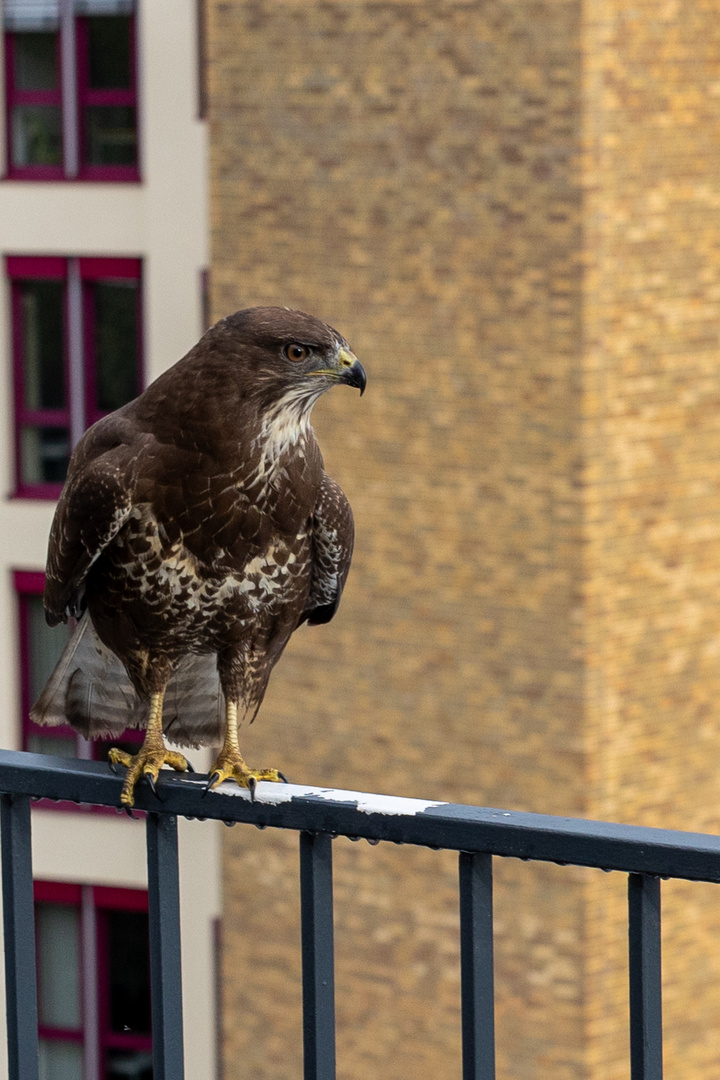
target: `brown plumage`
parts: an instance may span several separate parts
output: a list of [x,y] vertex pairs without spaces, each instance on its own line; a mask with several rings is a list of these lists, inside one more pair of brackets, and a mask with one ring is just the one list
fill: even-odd
[[219,741],[225,721],[225,744],[211,775],[214,784],[231,775],[251,788],[257,779],[278,779],[275,770],[252,773],[239,756],[237,717],[255,717],[273,667],[298,625],[327,622],[335,614],[349,569],[353,542],[353,517],[346,497],[326,473],[308,417],[317,398],[337,381],[364,389],[366,375],[342,336],[312,316],[278,307],[243,310],[217,323],[188,354],[132,402],[94,425],[76,446],[51,530],[44,601],[49,624],[84,615],[32,714],[39,723],[71,723],[86,736],[117,735],[128,726],[149,727],[142,751],[133,757],[111,750],[111,759],[129,766],[122,800],[131,807],[134,783],[145,774],[153,782],[162,763],[185,769],[184,757],[164,751],[162,730],[182,746]]

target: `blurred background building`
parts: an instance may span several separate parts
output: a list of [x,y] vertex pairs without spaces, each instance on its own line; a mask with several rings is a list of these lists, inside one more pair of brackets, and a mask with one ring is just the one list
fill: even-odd
[[[314,418],[328,467],[355,507],[358,548],[337,619],[294,635],[243,749],[251,764],[280,766],[293,781],[714,832],[720,828],[717,786],[720,728],[720,24],[716,3],[643,0],[226,0],[146,2],[5,0],[7,169],[0,187],[0,240],[5,261],[5,503],[0,508],[4,638],[0,683],[4,745],[40,747],[22,717],[51,650],[38,617],[37,597],[52,506],[69,445],[83,426],[183,354],[203,327],[201,269],[209,268],[209,317],[262,302],[308,309],[339,328],[369,369],[367,396],[336,393],[319,403]],[[339,1076],[410,1080],[460,1074],[456,859],[444,853],[337,843],[335,850]],[[506,1080],[624,1080],[628,1069],[625,877],[507,862],[496,867],[498,1076]],[[297,854],[293,837],[236,829],[219,838],[207,825],[184,829],[184,900],[189,1076],[213,1075],[212,921],[222,908],[219,1063],[225,1080],[289,1080],[301,1071]],[[668,1076],[719,1079],[720,907],[714,887],[670,882],[664,889],[664,998]],[[129,822],[37,808],[35,840],[51,975],[53,927],[73,923],[85,943],[121,901],[102,889],[142,890],[140,830]],[[102,989],[83,1026],[47,1023],[46,1043],[85,1043],[85,1077],[139,1075],[145,1044],[123,1050],[134,1071],[89,1074],[87,1062],[111,1062]],[[48,1049],[75,1070],[48,1076],[76,1080],[78,1051]]]
[[[71,447],[90,423],[130,398],[195,343],[204,326],[202,276],[207,267],[207,131],[199,110],[196,13],[193,4],[96,0],[3,0],[4,59],[0,199],[0,339],[5,369],[0,385],[0,490],[0,622],[4,646],[0,659],[0,743],[6,747],[101,758],[106,748],[78,740],[71,729],[34,729],[27,711],[63,646],[66,630],[52,631],[45,625],[41,596],[48,531]],[[147,1080],[151,1077],[145,848],[143,823],[66,807],[38,806],[32,814],[40,980],[41,1065],[43,1080]],[[187,1049],[189,1077],[213,1075],[216,1046],[214,928],[220,909],[218,833],[184,821],[182,828]],[[4,1054],[0,1054],[0,1075],[6,1075]]]

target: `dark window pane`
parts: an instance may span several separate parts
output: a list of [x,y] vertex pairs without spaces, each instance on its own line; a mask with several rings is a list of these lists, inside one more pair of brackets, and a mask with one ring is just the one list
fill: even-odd
[[132,400],[138,393],[137,374],[138,288],[136,283],[112,283],[98,282],[93,286],[95,323],[95,355],[97,390],[97,408],[102,411],[112,411]]
[[18,33],[13,36],[14,46],[14,68],[15,88],[21,90],[52,90],[58,88],[57,43],[57,35],[50,33]]
[[59,165],[62,161],[62,133],[61,112],[59,107],[50,105],[20,105],[13,107],[11,119],[12,139],[12,165],[18,168],[36,165]]
[[31,409],[59,409],[65,407],[64,343],[63,338],[63,302],[64,288],[62,282],[44,281],[27,281],[20,284],[22,331],[22,350],[25,406]]
[[133,106],[89,106],[86,110],[88,165],[135,165],[137,158],[136,111]]
[[47,624],[41,595],[25,597],[23,601],[26,605],[27,619],[29,679],[29,689],[31,701],[36,701],[53,671],[67,642],[70,630],[66,625],[51,627]]
[[65,428],[24,426],[21,433],[21,473],[22,481],[27,484],[52,483],[63,483],[66,477],[70,453],[69,431]]
[[[107,915],[109,947],[109,973],[110,1027],[113,1032],[148,1035],[150,1031],[150,998],[148,916],[143,912],[109,911]],[[131,1076],[143,1074],[128,1073]]]
[[89,64],[89,84],[91,89],[129,89],[131,85],[131,19],[127,16],[97,16],[88,18]]

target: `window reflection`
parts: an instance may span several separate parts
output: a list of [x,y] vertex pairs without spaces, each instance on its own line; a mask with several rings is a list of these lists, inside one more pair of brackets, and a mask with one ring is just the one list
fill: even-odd
[[86,110],[87,132],[87,163],[91,165],[135,165],[137,158],[136,111],[134,107],[121,105],[111,106],[91,105]]
[[80,975],[80,918],[79,909],[71,905],[39,903],[36,907],[36,921],[39,965],[38,978],[38,999],[39,1021],[42,1026],[68,1030],[79,1030],[81,1026]]
[[66,404],[63,335],[63,305],[64,287],[61,281],[23,281],[20,286],[22,322],[22,349],[25,405],[30,409],[62,409]]
[[23,483],[29,484],[64,483],[68,468],[70,452],[70,437],[68,428],[24,426],[21,433],[21,474]]
[[12,164],[17,167],[58,165],[62,163],[62,124],[60,107],[52,105],[28,105],[13,106],[11,118],[12,144]]
[[39,1043],[39,1080],[85,1080],[84,1073],[84,1056],[82,1047],[79,1043],[41,1039]]

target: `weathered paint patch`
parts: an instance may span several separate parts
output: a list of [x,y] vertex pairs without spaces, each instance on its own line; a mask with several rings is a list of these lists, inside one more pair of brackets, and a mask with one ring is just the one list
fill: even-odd
[[[448,805],[447,803],[353,791],[268,782],[259,782],[256,789],[255,802],[264,805],[279,805],[288,803],[297,798],[308,798],[354,806],[361,813],[401,816],[412,816],[422,813],[431,808]],[[229,780],[213,790],[218,794],[244,798],[250,801],[250,791]],[[193,781],[203,785],[205,781]]]

